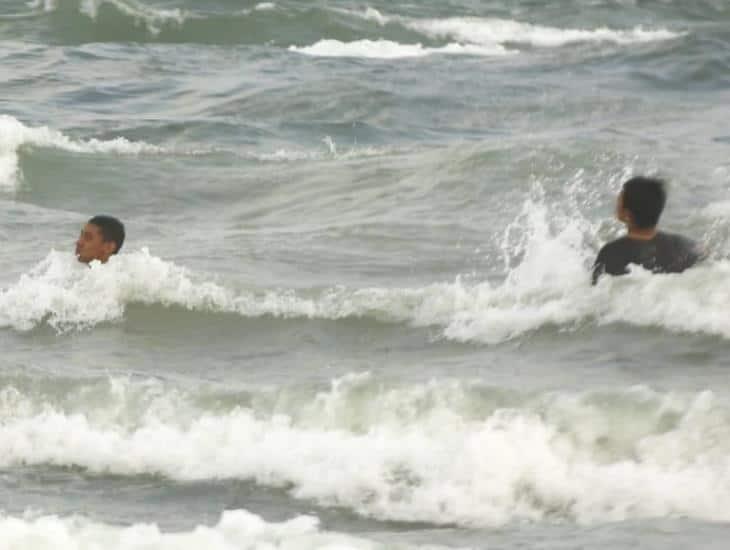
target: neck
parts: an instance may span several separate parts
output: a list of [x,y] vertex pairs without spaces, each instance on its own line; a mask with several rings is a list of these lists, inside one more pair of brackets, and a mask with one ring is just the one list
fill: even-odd
[[641,228],[633,227],[629,226],[627,235],[629,239],[642,240],[651,240],[656,236],[657,232],[656,228]]

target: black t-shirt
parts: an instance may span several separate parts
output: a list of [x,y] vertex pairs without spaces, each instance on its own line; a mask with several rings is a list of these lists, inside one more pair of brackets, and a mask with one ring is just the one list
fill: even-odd
[[703,256],[700,246],[693,241],[679,235],[662,232],[658,232],[652,240],[641,240],[624,237],[608,243],[600,251],[594,264],[592,281],[594,285],[600,276],[605,273],[612,275],[622,275],[628,273],[628,264],[635,264],[656,273],[679,273],[695,264]]

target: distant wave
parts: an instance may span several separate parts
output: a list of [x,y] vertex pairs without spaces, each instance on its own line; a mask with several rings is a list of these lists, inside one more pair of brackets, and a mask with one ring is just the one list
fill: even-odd
[[328,57],[351,57],[392,59],[423,56],[434,54],[453,54],[487,56],[503,55],[509,53],[517,53],[516,48],[509,49],[505,46],[528,45],[534,47],[556,47],[577,43],[610,43],[622,45],[660,41],[677,38],[683,35],[663,29],[649,30],[639,27],[628,30],[613,30],[606,27],[588,30],[576,29],[563,29],[529,24],[511,20],[474,18],[416,19],[385,15],[370,7],[364,12],[353,12],[359,16],[383,26],[390,24],[400,25],[431,39],[457,40],[440,47],[423,47],[420,43],[404,44],[382,39],[376,40],[361,40],[345,43],[335,40],[321,40],[308,47],[291,46],[290,50],[310,55]]
[[402,44],[382,39],[380,40],[360,40],[346,43],[336,40],[322,40],[308,47],[302,47],[290,46],[289,50],[308,55],[324,57],[353,57],[379,59],[394,59],[414,57],[421,57],[436,54],[486,56],[504,55],[509,52],[499,44],[488,47],[476,45],[464,45],[453,43],[440,47],[433,48],[425,47],[420,44]]
[[[298,28],[310,36],[321,35],[331,26],[321,8],[304,6],[286,13],[275,2],[261,2],[250,7],[224,11],[202,4],[193,8],[166,8],[152,6],[141,0],[36,0],[29,5],[33,11],[16,14],[0,15],[0,22],[33,18],[45,21],[51,31],[51,36],[63,43],[77,43],[107,41],[172,42],[176,43],[243,44],[259,43],[264,44],[295,33]],[[20,37],[24,29],[17,29]]]
[[441,20],[408,23],[410,27],[436,37],[448,37],[478,44],[488,43],[511,43],[526,44],[536,47],[556,47],[577,43],[612,43],[621,45],[636,44],[669,40],[683,35],[663,29],[657,30],[646,30],[640,26],[629,30],[613,30],[605,27],[588,30],[555,28],[533,25],[506,20],[447,19]]
[[268,523],[260,517],[245,510],[224,511],[218,523],[212,526],[198,525],[192,531],[176,532],[163,532],[157,525],[148,523],[122,526],[101,523],[81,516],[65,517],[27,513],[22,518],[0,514],[0,538],[8,548],[16,550],[77,550],[83,548],[113,548],[117,550],[166,550],[172,548],[179,550],[230,550],[234,548],[244,548],[250,550],[270,550],[274,548],[305,548],[313,550],[324,550],[338,548],[375,550],[384,546],[368,540],[347,535],[320,530],[317,517],[301,516],[279,523]]
[[523,23],[518,21],[492,18],[462,17],[438,19],[418,19],[384,15],[376,10],[369,8],[361,16],[382,25],[393,23],[400,24],[431,37],[455,39],[465,43],[484,45],[525,44],[537,47],[556,47],[576,43],[611,43],[623,45],[667,40],[681,37],[685,33],[673,32],[665,29],[649,30],[639,26],[629,30],[615,30],[604,27],[593,29],[566,29]]
[[153,8],[143,3],[136,0],[84,0],[80,5],[80,12],[94,19],[97,18],[100,7],[105,5],[113,6],[122,13],[131,17],[135,18],[136,21],[144,23],[150,32],[155,33],[159,32],[160,26],[169,23],[181,25],[190,15],[179,9],[167,9]]
[[94,473],[121,475],[162,475],[175,480],[247,479],[269,487],[289,486],[292,497],[345,507],[358,514],[382,519],[476,526],[499,526],[515,521],[567,521],[585,524],[658,517],[679,517],[730,522],[730,511],[718,504],[730,500],[730,402],[715,393],[660,393],[645,387],[599,392],[517,393],[472,383],[445,380],[394,386],[365,374],[346,376],[317,391],[309,389],[251,390],[253,397],[242,400],[224,393],[206,394],[197,388],[189,392],[151,380],[65,383],[62,393],[50,382],[46,390],[33,381],[4,380],[0,396],[0,467],[9,468],[20,464],[80,467]]
[[453,54],[487,56],[503,55],[507,53],[517,53],[517,49],[507,49],[507,45],[513,46],[524,45],[547,48],[579,43],[609,43],[624,45],[668,40],[680,37],[683,33],[672,32],[665,29],[649,30],[639,27],[628,30],[613,30],[605,27],[594,29],[565,29],[529,24],[511,20],[469,17],[436,19],[418,19],[384,15],[371,7],[364,12],[346,12],[377,23],[383,27],[390,24],[399,25],[433,39],[457,40],[440,47],[423,47],[420,43],[406,44],[383,39],[375,40],[361,40],[345,43],[335,40],[321,40],[308,47],[290,47],[290,50],[310,55],[328,57],[351,57],[392,59],[423,56],[433,54]]
[[390,24],[399,25],[433,39],[444,39],[457,41],[438,47],[424,47],[420,44],[404,44],[386,40],[361,40],[345,43],[335,40],[322,40],[308,47],[289,47],[293,51],[323,57],[354,57],[388,59],[419,57],[436,53],[489,56],[517,53],[516,49],[507,49],[506,45],[524,45],[547,48],[579,43],[610,43],[622,45],[661,41],[681,37],[682,33],[671,32],[665,29],[647,30],[642,27],[636,27],[630,30],[614,30],[604,27],[596,29],[563,29],[530,24],[512,20],[469,17],[437,19],[417,19],[384,15],[371,7],[364,12],[347,12],[375,22],[382,26]]
[[18,183],[18,150],[24,146],[49,147],[77,153],[109,153],[125,155],[136,155],[144,153],[156,154],[165,152],[164,148],[142,142],[131,141],[121,137],[106,141],[97,139],[81,140],[75,140],[58,131],[45,126],[39,127],[28,127],[13,117],[0,114],[0,186],[11,187]]
[[170,148],[139,141],[133,141],[123,137],[118,137],[107,140],[92,139],[74,139],[58,130],[45,126],[31,127],[11,116],[0,114],[0,187],[11,188],[15,187],[23,177],[19,170],[19,152],[24,148],[34,147],[59,149],[73,153],[131,155],[169,155],[198,156],[222,154],[227,155],[235,155],[241,158],[261,162],[287,162],[333,160],[346,160],[356,158],[364,158],[398,153],[403,148],[362,146],[347,148],[340,147],[328,136],[323,137],[319,149],[301,150],[284,148],[269,152],[254,150],[214,149],[202,147],[180,148]]
[[[162,9],[150,7],[136,0],[80,0],[78,4],[78,13],[95,20],[102,5],[114,8],[121,14],[131,18],[139,25],[144,25],[149,32],[153,34],[159,33],[161,26],[168,24],[180,25],[191,15],[180,9]],[[59,3],[67,0],[36,0],[30,5],[34,8],[41,9],[45,12],[53,12],[58,9]]]
[[[284,6],[264,1],[252,7],[226,12],[205,10],[205,6],[186,9],[164,9],[147,5],[137,0],[69,0],[75,8],[60,10],[58,2],[51,0],[36,0],[33,13],[20,16],[46,16],[61,42],[108,41],[122,40],[227,44],[272,44],[282,47],[294,46],[295,50],[314,55],[339,55],[393,59],[438,53],[481,55],[500,55],[508,47],[514,50],[520,46],[544,48],[583,43],[630,45],[680,38],[684,33],[661,28],[650,29],[639,26],[629,29],[613,29],[605,27],[578,29],[536,25],[509,19],[473,17],[418,18],[386,14],[372,8],[361,11],[319,6],[291,4]],[[75,26],[57,25],[59,18],[76,18]]]

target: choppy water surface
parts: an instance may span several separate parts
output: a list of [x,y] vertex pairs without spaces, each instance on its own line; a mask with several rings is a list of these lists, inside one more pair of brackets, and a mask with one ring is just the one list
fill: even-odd
[[[728,535],[730,492],[730,286],[730,5],[724,0],[614,0],[401,2],[190,0],[7,0],[0,5],[0,323],[0,539],[9,548],[320,548],[724,548]],[[683,275],[633,274],[590,287],[588,272],[599,246],[622,232],[611,216],[616,193],[627,176],[659,173],[671,183],[664,226],[704,242],[712,257]],[[71,255],[78,228],[91,214],[117,214],[128,227],[124,250],[105,265],[80,266]]]

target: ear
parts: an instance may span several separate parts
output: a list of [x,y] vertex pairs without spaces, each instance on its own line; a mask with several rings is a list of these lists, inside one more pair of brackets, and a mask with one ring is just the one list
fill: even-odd
[[110,256],[116,253],[118,247],[116,242],[112,240],[108,241],[105,241],[103,244],[104,249],[106,254]]
[[616,205],[616,218],[620,221],[626,224],[633,224],[633,219],[632,215],[630,211],[624,207],[623,202],[623,192],[621,192],[617,198]]
[[629,225],[633,225],[634,222],[632,214],[628,209],[624,208],[619,208],[617,212],[617,216],[618,220]]

